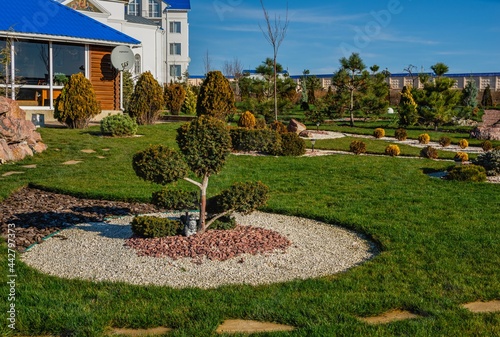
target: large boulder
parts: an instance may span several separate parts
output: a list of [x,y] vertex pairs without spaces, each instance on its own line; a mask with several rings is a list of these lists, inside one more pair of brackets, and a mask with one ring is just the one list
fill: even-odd
[[30,121],[26,120],[26,114],[24,110],[20,109],[18,103],[5,97],[0,97],[0,163],[11,161],[18,161],[23,159],[27,156],[33,156],[34,153],[38,153],[44,151],[47,147],[42,141],[40,134],[36,130],[35,125]]
[[294,119],[291,119],[289,123],[287,128],[289,132],[294,132],[299,135],[299,134],[307,129],[306,125]]
[[482,118],[482,122],[480,126],[474,129],[471,133],[471,137],[479,139],[488,140],[500,140],[500,110],[485,110]]

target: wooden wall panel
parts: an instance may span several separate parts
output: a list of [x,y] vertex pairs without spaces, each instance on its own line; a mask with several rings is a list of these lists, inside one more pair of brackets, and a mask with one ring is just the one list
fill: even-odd
[[115,69],[113,67],[111,63],[111,52],[114,47],[90,46],[90,80],[96,93],[97,99],[100,102],[102,110],[120,110],[120,79],[119,72]]

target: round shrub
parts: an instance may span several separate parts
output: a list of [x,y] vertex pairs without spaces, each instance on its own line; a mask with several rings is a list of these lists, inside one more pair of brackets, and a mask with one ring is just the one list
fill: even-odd
[[159,191],[153,192],[152,197],[152,204],[164,209],[171,210],[185,210],[194,209],[198,207],[198,193],[194,191],[186,191],[178,189],[174,189],[167,186]]
[[376,128],[374,131],[373,136],[376,138],[381,138],[385,136],[385,130],[382,128]]
[[436,149],[430,146],[427,146],[420,151],[420,156],[426,158],[433,159],[437,159],[438,157],[438,153]]
[[68,83],[64,87],[59,97],[57,98],[54,109],[54,117],[60,122],[71,128],[75,128],[79,129],[87,127],[90,120],[101,112],[99,104],[97,100],[95,92],[90,81],[82,73],[78,73],[71,76]]
[[468,141],[465,139],[461,139],[458,144],[460,148],[464,149],[468,147],[469,145]]
[[183,178],[188,175],[188,167],[182,156],[176,151],[168,148],[162,145],[154,145],[143,151],[136,153],[133,157],[132,166],[137,176],[147,181],[150,181],[161,185],[165,185],[167,184]]
[[223,216],[211,223],[210,229],[215,230],[229,230],[234,229],[237,225],[236,220],[234,217],[230,216]]
[[212,215],[220,214],[232,211],[245,214],[249,214],[258,208],[264,206],[267,202],[269,195],[269,188],[264,184],[260,182],[236,182],[227,189],[222,191],[219,195],[214,196],[207,200],[207,212]]
[[356,154],[356,155],[367,152],[366,151],[366,143],[365,143],[362,141],[355,140],[350,143],[350,152],[352,152]]
[[430,136],[427,134],[422,134],[418,136],[418,140],[420,144],[428,144],[430,141]]
[[260,118],[256,119],[256,121],[255,128],[258,129],[265,129],[267,127],[266,120],[263,118]]
[[478,165],[484,167],[488,176],[493,176],[500,175],[500,148],[489,152],[481,153],[474,161],[473,159],[473,164]]
[[281,134],[287,133],[288,132],[287,128],[285,124],[279,121],[274,121],[270,126],[271,129],[276,131]]
[[254,114],[249,111],[246,111],[241,115],[239,120],[238,122],[238,126],[241,127],[251,129],[255,128],[256,124],[256,119],[254,115]]
[[177,220],[173,220],[166,218],[162,218],[151,216],[138,216],[133,219],[131,224],[131,228],[133,233],[138,236],[148,238],[152,238],[170,236],[181,235],[182,233],[183,226],[181,222]]
[[450,145],[451,143],[451,139],[449,137],[443,136],[441,138],[440,136],[439,143],[442,147],[446,147]]
[[256,151],[273,155],[279,155],[281,150],[281,137],[278,132],[268,129],[251,129],[239,128],[237,129],[230,129],[231,141],[233,150],[240,151]]
[[395,138],[400,141],[403,141],[407,139],[407,131],[403,128],[398,128],[395,132]]
[[400,150],[399,146],[392,144],[390,145],[388,145],[385,149],[385,154],[387,155],[394,156],[398,156],[400,154]]
[[457,152],[454,157],[454,160],[457,161],[462,161],[460,162],[468,161],[469,158],[467,153],[463,152]]
[[451,180],[464,181],[478,182],[482,182],[486,181],[486,171],[484,167],[477,165],[459,165],[461,166],[456,166],[452,168],[448,171],[447,179]]
[[306,145],[304,139],[300,138],[296,133],[285,133],[281,135],[281,156],[300,156],[306,154]]
[[482,146],[483,151],[487,152],[493,149],[493,146],[491,142],[492,141],[486,140],[481,144],[481,148]]
[[121,114],[117,114],[106,117],[100,122],[101,132],[105,135],[109,135],[115,137],[119,137],[132,136],[136,134],[138,126],[137,124],[130,116]]

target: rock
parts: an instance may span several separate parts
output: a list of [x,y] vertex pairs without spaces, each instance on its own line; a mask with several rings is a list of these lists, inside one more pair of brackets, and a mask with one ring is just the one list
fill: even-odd
[[291,119],[289,123],[287,128],[289,132],[294,132],[298,134],[298,136],[301,132],[306,130],[307,128],[304,124],[294,119]]
[[35,125],[30,121],[26,120],[26,115],[25,111],[19,108],[18,104],[14,101],[4,97],[0,97],[0,162],[15,161],[21,160],[28,156],[33,156],[33,154],[43,152],[48,147],[42,141],[40,134],[36,130]]
[[474,138],[484,140],[500,140],[500,126],[496,127],[478,127],[473,130],[470,135]]
[[313,138],[313,133],[311,131],[305,130],[301,132],[300,132],[299,136],[301,137],[308,138]]

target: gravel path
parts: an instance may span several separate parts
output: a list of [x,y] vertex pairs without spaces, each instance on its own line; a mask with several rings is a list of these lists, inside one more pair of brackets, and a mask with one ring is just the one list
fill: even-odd
[[284,251],[254,255],[246,254],[224,261],[212,261],[205,258],[195,260],[188,258],[173,259],[166,257],[161,258],[138,256],[135,250],[125,246],[125,240],[131,236],[130,226],[131,216],[110,220],[106,223],[100,222],[84,223],[63,231],[23,254],[21,260],[44,273],[65,278],[77,278],[95,281],[114,281],[142,285],[163,285],[179,288],[191,287],[212,288],[229,284],[243,284],[258,285],[324,276],[342,272],[371,258],[378,252],[375,245],[353,232],[334,226],[307,219],[288,216],[256,212],[246,216],[237,215],[238,224],[266,228],[277,232],[291,240],[291,246]]

